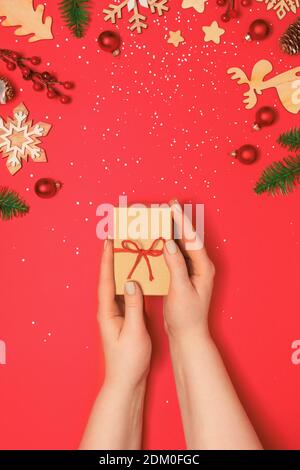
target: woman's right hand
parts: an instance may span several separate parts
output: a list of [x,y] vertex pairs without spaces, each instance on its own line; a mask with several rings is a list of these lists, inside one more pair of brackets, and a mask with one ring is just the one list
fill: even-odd
[[[176,339],[196,334],[209,335],[208,324],[208,314],[212,291],[215,270],[213,264],[209,258],[204,247],[197,247],[197,249],[186,250],[185,245],[187,241],[185,237],[177,243],[173,240],[166,241],[164,252],[164,256],[170,272],[170,285],[169,292],[164,301],[164,317],[166,330],[170,338]],[[192,229],[191,223],[184,214],[179,203],[175,202],[171,206],[175,224],[178,225],[184,221],[184,227]]]

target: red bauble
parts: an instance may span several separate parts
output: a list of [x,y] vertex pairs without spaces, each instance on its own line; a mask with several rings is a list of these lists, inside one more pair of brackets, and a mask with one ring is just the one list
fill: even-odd
[[114,31],[103,31],[99,36],[98,38],[98,42],[101,49],[107,52],[109,52],[116,56],[120,54],[120,49],[121,39],[118,33]]
[[253,0],[241,0],[241,4],[243,7],[247,7],[251,5],[252,1]]
[[258,155],[258,151],[257,148],[252,145],[247,144],[240,147],[240,148],[235,151],[231,153],[231,156],[238,159],[241,163],[248,164],[250,164],[257,160]]
[[252,129],[259,130],[263,127],[269,126],[273,124],[276,118],[276,112],[274,108],[265,106],[265,107],[260,108],[256,113],[256,118],[255,122]]
[[56,195],[57,191],[61,188],[62,184],[60,182],[50,178],[42,178],[37,181],[34,188],[35,192],[39,197],[44,198],[51,198]]
[[249,28],[249,32],[246,34],[245,39],[249,41],[253,40],[257,40],[258,41],[267,38],[270,32],[270,24],[264,20],[263,19],[259,19],[252,22]]

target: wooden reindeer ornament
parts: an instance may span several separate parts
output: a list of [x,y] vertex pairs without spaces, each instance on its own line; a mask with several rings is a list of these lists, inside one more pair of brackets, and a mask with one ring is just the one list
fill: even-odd
[[249,88],[244,94],[245,99],[243,101],[245,104],[246,109],[251,109],[257,104],[257,95],[261,95],[264,90],[275,87],[277,91],[280,100],[285,109],[291,113],[295,114],[300,111],[300,66],[294,68],[279,74],[269,79],[264,80],[265,76],[271,72],[273,68],[272,64],[267,60],[260,60],[253,67],[250,81],[242,69],[236,67],[232,67],[227,70],[227,73],[231,75],[231,79],[236,80],[238,84],[247,84]]

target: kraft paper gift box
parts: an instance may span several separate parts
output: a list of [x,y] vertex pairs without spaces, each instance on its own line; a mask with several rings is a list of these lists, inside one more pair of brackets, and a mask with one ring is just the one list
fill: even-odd
[[164,258],[163,251],[164,242],[172,237],[172,224],[171,209],[168,207],[148,208],[142,207],[119,207],[114,209],[114,228],[113,232],[114,246],[114,271],[116,290],[116,295],[124,294],[124,285],[127,280],[132,280],[138,282],[142,289],[144,295],[167,295],[170,281],[169,271]]

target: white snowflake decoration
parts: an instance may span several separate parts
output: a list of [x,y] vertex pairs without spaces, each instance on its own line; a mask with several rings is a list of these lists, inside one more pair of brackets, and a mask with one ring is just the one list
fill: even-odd
[[300,0],[257,0],[258,2],[262,2],[266,3],[267,7],[267,11],[272,9],[276,12],[277,16],[280,20],[284,18],[288,12],[291,12],[295,14],[300,5]]
[[166,5],[169,0],[125,0],[118,4],[109,4],[108,8],[103,9],[104,17],[104,21],[110,21],[114,24],[118,21],[116,20],[122,18],[123,9],[127,6],[128,11],[133,12],[131,17],[128,20],[131,25],[129,30],[134,31],[135,29],[138,33],[142,33],[143,29],[147,29],[147,17],[140,13],[140,7],[149,8],[151,13],[161,16],[170,9]]
[[27,120],[29,112],[23,103],[20,103],[13,111],[14,119],[8,118],[6,122],[0,116],[0,150],[3,154],[3,158],[7,158],[6,165],[10,173],[13,175],[21,169],[22,165],[22,159],[28,161],[28,156],[35,162],[47,162],[45,151],[38,146],[41,142],[38,137],[46,136],[51,129],[51,125],[46,123],[40,122],[32,126],[32,121]]

